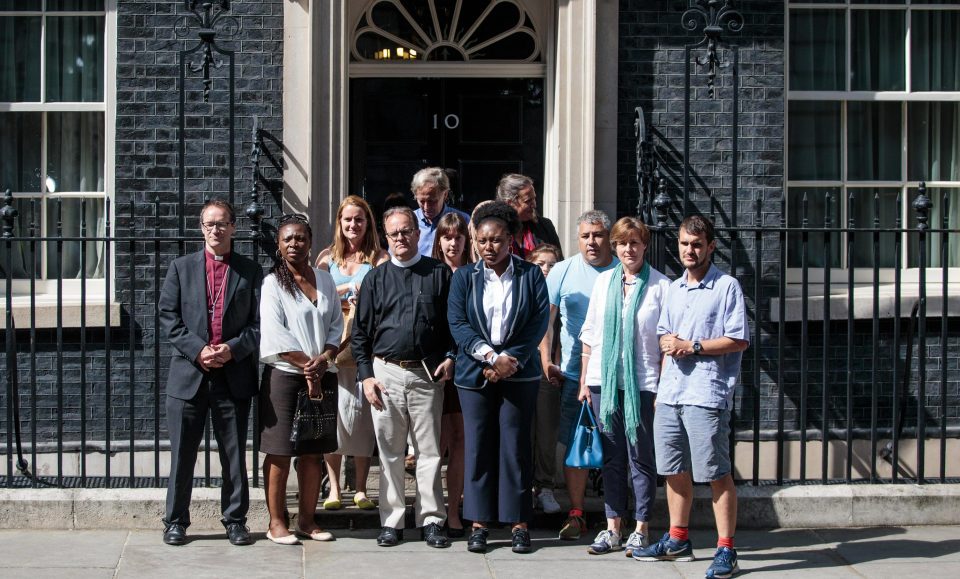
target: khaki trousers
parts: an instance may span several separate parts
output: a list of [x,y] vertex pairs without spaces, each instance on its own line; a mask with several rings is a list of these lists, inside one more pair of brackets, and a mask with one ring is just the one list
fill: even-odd
[[386,388],[383,411],[371,410],[381,466],[379,506],[382,527],[404,528],[405,501],[404,464],[408,434],[417,458],[416,476],[417,486],[414,509],[417,528],[432,523],[443,524],[446,516],[442,485],[439,440],[443,398],[443,382],[430,382],[423,370],[404,369],[376,358],[374,362],[374,375]]

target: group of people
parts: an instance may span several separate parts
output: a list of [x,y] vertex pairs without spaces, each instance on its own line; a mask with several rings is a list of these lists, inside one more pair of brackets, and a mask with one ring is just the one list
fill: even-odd
[[[350,195],[339,205],[332,244],[312,261],[313,233],[304,215],[283,215],[278,222],[276,262],[264,279],[259,265],[230,251],[236,221],[231,205],[217,199],[206,203],[200,216],[205,249],[172,262],[160,299],[162,327],[175,349],[166,394],[172,453],[164,542],[185,543],[194,465],[207,413],[211,413],[223,471],[223,520],[231,544],[248,544],[245,446],[250,400],[259,390],[259,431],[269,522],[266,538],[281,544],[334,539],[315,520],[324,463],[331,483],[324,509],[341,508],[341,456],[355,457],[354,503],[361,509],[378,508],[365,492],[372,455],[380,457],[378,546],[393,546],[403,540],[406,458],[414,455],[417,488],[413,511],[423,542],[432,547],[448,547],[451,538],[466,537],[469,552],[486,552],[490,523],[509,523],[513,552],[531,552],[529,525],[536,502],[548,513],[562,510],[554,495],[557,456],[569,442],[584,404],[596,415],[602,433],[604,497],[607,524],[588,548],[591,555],[622,551],[640,561],[694,560],[687,529],[694,481],[711,483],[719,539],[707,577],[726,578],[738,571],[734,542],[736,498],[729,455],[730,411],[742,353],[749,343],[744,298],[738,282],[711,263],[716,244],[712,222],[702,216],[685,217],[677,234],[684,273],[673,283],[644,260],[651,231],[635,216],[612,223],[602,211],[586,211],[577,221],[578,254],[564,259],[554,224],[537,214],[536,192],[530,178],[512,173],[500,179],[496,199],[481,203],[468,215],[448,205],[449,179],[441,168],[423,168],[410,185],[418,209],[395,205],[381,215],[388,252],[381,247],[373,212],[364,199]],[[289,441],[299,392],[315,397],[337,396],[337,433],[311,441]],[[586,529],[583,507],[588,471],[565,466],[563,476],[571,504],[558,538],[575,541]],[[665,478],[671,529],[658,541],[651,541],[648,523],[659,474]],[[299,510],[291,532],[286,506],[286,483],[294,456],[299,486]],[[447,503],[441,477],[443,456],[447,457]],[[256,380],[257,361],[264,363],[259,389]],[[635,529],[622,526],[633,515]]]

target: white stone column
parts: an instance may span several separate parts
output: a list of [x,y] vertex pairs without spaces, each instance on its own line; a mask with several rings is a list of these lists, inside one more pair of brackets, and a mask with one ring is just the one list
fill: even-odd
[[314,31],[311,52],[314,59],[312,97],[308,104],[312,107],[312,120],[307,129],[312,134],[311,191],[309,214],[314,227],[314,253],[326,246],[332,241],[333,220],[346,188],[349,148],[349,121],[347,109],[349,82],[347,67],[349,54],[346,38],[350,35],[345,22],[344,0],[313,0],[314,11],[313,20]]
[[284,186],[283,197],[285,201],[283,211],[304,212],[310,201],[311,111],[307,105],[311,100],[311,35],[310,0],[284,2],[283,73],[283,100],[282,105],[283,127],[283,158],[284,162],[283,179]]
[[546,170],[544,189],[544,213],[555,220],[566,255],[572,255],[576,250],[576,219],[584,211],[595,208],[605,209],[613,218],[616,208],[617,56],[617,2],[613,0],[560,0],[557,5],[556,35],[552,48],[555,52],[552,80],[554,89],[552,110],[548,115]]
[[332,221],[342,196],[347,161],[346,116],[346,96],[348,87],[344,38],[343,2],[339,0],[292,0],[284,3],[283,113],[284,169],[284,210],[304,213],[309,217],[314,233],[314,255],[331,242]]
[[618,87],[619,57],[618,46],[619,4],[618,0],[597,0],[596,56],[595,124],[594,207],[605,211],[611,219],[615,219],[617,210],[618,108],[619,92]]

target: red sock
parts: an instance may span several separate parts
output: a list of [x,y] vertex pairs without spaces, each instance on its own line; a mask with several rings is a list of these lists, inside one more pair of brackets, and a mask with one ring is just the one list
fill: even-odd
[[717,546],[718,548],[722,547],[726,547],[730,549],[734,549],[734,537],[719,537],[718,539]]
[[669,534],[671,538],[680,541],[684,541],[688,540],[688,527],[683,527],[671,526],[669,530]]

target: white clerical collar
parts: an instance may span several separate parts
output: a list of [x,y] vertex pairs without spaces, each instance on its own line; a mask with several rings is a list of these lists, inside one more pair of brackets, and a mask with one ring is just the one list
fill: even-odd
[[399,267],[404,268],[411,267],[418,263],[421,258],[421,254],[417,253],[414,257],[407,261],[403,261],[399,260],[395,255],[391,255],[391,262]]

